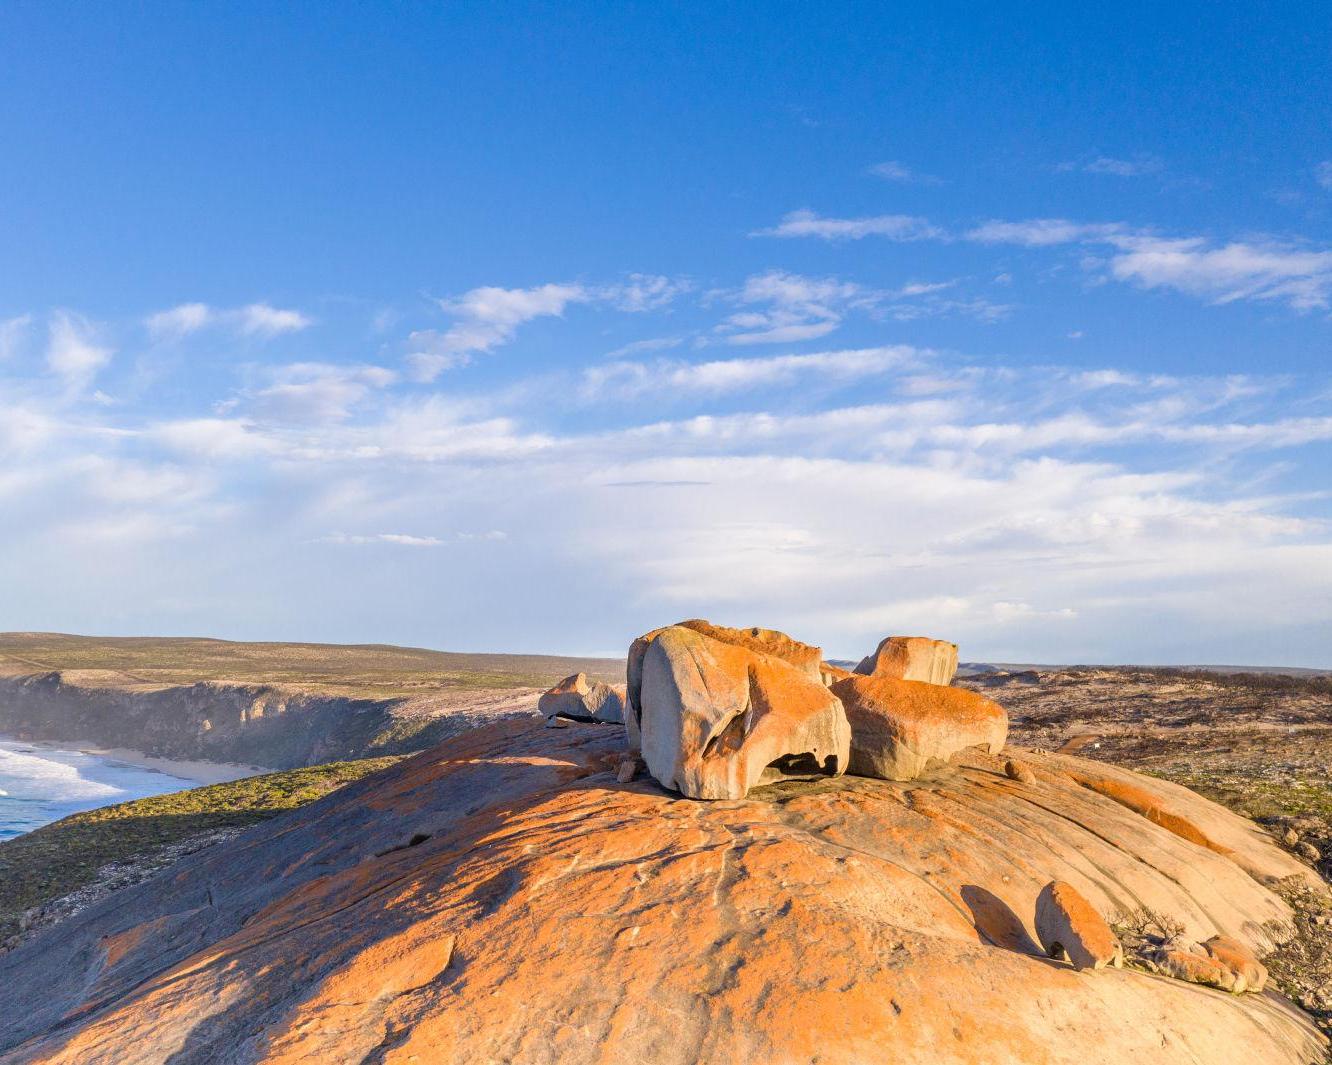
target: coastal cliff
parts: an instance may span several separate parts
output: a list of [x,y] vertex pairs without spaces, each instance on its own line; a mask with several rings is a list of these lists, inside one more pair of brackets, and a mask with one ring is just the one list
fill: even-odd
[[0,635],[0,734],[36,741],[79,742],[138,750],[158,757],[240,763],[284,769],[349,759],[418,751],[475,725],[531,714],[541,691],[557,678],[580,669],[603,673],[616,663],[545,656],[452,654],[407,648],[297,644],[240,644],[216,640],[110,639],[21,633]]

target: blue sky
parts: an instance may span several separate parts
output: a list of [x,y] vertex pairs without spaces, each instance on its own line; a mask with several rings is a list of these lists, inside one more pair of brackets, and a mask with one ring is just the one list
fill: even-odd
[[637,632],[684,615],[779,627],[848,657],[899,631],[954,638],[968,659],[1332,664],[1332,25],[1320,5],[1022,5],[987,14],[959,5],[367,5],[15,4],[0,14],[0,628],[404,643],[458,649],[618,653]]

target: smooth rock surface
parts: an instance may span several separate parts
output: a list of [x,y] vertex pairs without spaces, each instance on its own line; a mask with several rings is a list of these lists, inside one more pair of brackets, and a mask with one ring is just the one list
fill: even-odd
[[626,660],[626,723],[628,746],[632,749],[639,748],[639,693],[641,688],[643,659],[650,644],[663,632],[672,627],[690,629],[718,640],[782,659],[816,679],[823,679],[822,653],[820,649],[796,640],[778,631],[759,628],[738,629],[715,625],[703,619],[690,619],[654,630],[639,637],[631,644]]
[[853,675],[833,684],[831,690],[844,706],[852,732],[850,773],[893,780],[909,780],[921,774],[932,760],[945,761],[966,747],[981,746],[996,754],[1003,748],[1007,733],[1007,713],[996,703],[968,690],[880,676]]
[[585,673],[577,673],[565,679],[542,695],[538,702],[538,712],[548,719],[557,717],[579,721],[603,723],[624,723],[625,691],[600,681],[589,681]]
[[1124,953],[1104,917],[1071,885],[1062,881],[1052,881],[1043,888],[1037,899],[1035,921],[1038,939],[1050,957],[1064,957],[1078,970],[1122,966]]
[[643,652],[638,697],[641,753],[648,770],[660,783],[694,799],[742,799],[754,785],[786,776],[835,775],[845,772],[849,759],[850,732],[841,703],[818,679],[818,648],[811,663],[767,654],[755,648],[774,644],[785,651],[792,641],[777,632],[733,641],[694,627],[676,626],[657,633]]
[[956,644],[924,637],[891,636],[882,640],[874,652],[863,659],[854,670],[856,674],[887,677],[941,685],[950,685],[956,673],[958,661],[958,648]]
[[[646,778],[616,785],[612,768],[623,739],[604,729],[543,730],[536,722],[492,727],[456,739],[183,861],[154,880],[116,895],[0,959],[0,1057],[6,1064],[175,1065],[332,1062],[551,1065],[730,1065],[734,1062],[900,1065],[1292,1065],[1317,1061],[1324,1044],[1304,1017],[1275,997],[1229,995],[1128,970],[1084,974],[1044,958],[1031,923],[1036,896],[1051,879],[1065,879],[1101,913],[1142,904],[1181,920],[1195,939],[1225,933],[1250,946],[1264,946],[1263,922],[1289,918],[1285,905],[1230,857],[1191,842],[1074,779],[1093,767],[1070,756],[1023,754],[1037,782],[1008,780],[1001,761],[973,751],[910,784],[848,777],[776,784],[743,801],[702,803],[680,799]],[[1313,877],[1251,825],[1192,794],[1128,774],[1256,868]]]

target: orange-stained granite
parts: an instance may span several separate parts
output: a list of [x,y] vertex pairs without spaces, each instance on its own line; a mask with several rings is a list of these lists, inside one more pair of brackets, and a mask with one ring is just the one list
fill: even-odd
[[[478,730],[184,860],[167,875],[124,891],[0,958],[0,1060],[7,1065],[186,1065],[209,1062],[515,1063],[519,1065],[687,1065],[742,1062],[836,1065],[1120,1065],[1304,1063],[1323,1053],[1317,1032],[1288,1006],[1262,995],[1233,996],[1128,970],[1081,973],[1045,958],[1032,927],[1037,896],[1050,880],[1063,879],[1102,914],[1135,902],[1177,917],[1195,941],[1221,934],[1265,950],[1267,922],[1290,917],[1283,902],[1231,857],[1187,840],[1072,779],[1093,769],[1075,757],[1023,752],[1039,778],[1034,785],[1008,779],[999,760],[970,751],[912,783],[847,777],[775,784],[741,800],[702,803],[676,797],[645,776],[618,784],[607,756],[624,748],[620,730],[588,724],[550,732],[536,722]],[[1298,875],[1304,868],[1238,818],[1193,794],[1126,775],[1268,875]]]
[[945,761],[964,748],[980,745],[995,754],[1004,748],[1009,719],[1000,705],[969,690],[889,677],[854,674],[833,684],[830,690],[842,701],[852,731],[850,773],[905,781],[916,777],[933,761]]

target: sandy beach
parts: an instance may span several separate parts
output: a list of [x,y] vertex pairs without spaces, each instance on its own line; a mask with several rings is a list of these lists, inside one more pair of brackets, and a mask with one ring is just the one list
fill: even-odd
[[24,741],[34,748],[50,750],[71,750],[123,762],[134,766],[157,771],[172,776],[195,782],[201,786],[222,783],[275,771],[271,768],[231,763],[221,763],[156,757],[137,750],[125,748],[109,748],[92,742],[74,740],[70,741]]

